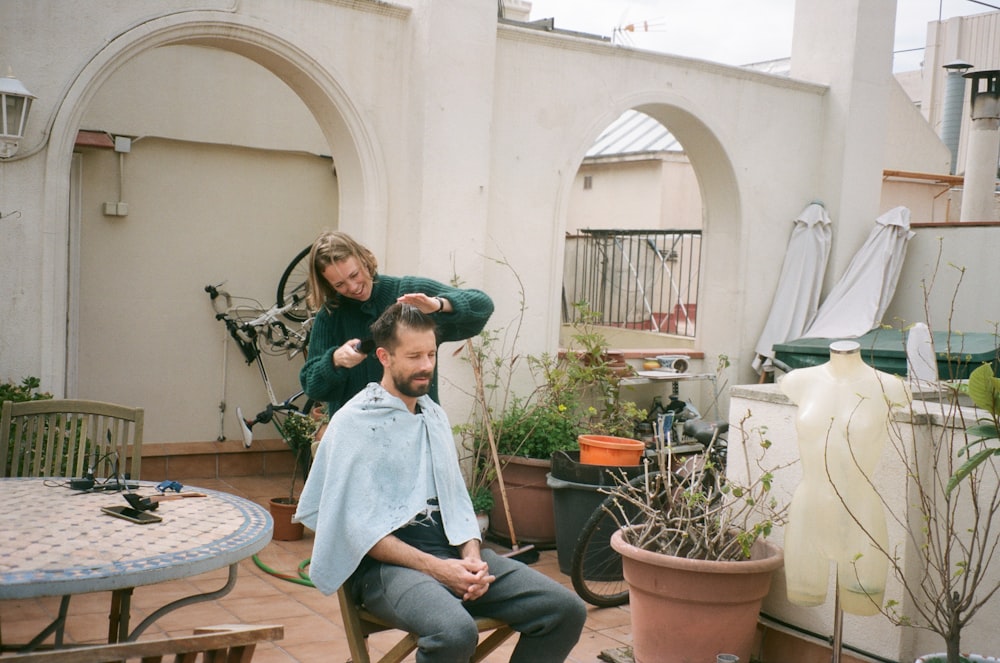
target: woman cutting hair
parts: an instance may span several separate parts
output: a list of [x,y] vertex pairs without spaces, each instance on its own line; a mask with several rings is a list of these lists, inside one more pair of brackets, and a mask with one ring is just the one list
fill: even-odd
[[[431,279],[412,276],[397,277],[379,274],[377,260],[371,251],[343,232],[329,231],[320,235],[313,244],[309,257],[309,291],[307,304],[316,314],[310,336],[307,361],[300,372],[301,386],[309,398],[327,403],[330,416],[368,384],[382,380],[382,366],[365,342],[370,337],[369,326],[391,305],[397,302],[409,304],[434,317],[438,328],[437,343],[463,340],[478,334],[485,326],[493,310],[493,301],[481,290],[453,288]],[[435,369],[429,394],[437,403],[437,373]]]

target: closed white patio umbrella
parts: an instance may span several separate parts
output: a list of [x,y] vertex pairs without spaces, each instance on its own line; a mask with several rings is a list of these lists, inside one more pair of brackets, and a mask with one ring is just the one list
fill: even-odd
[[773,345],[799,338],[816,315],[831,245],[832,231],[831,220],[822,204],[814,201],[804,209],[794,221],[794,226],[788,242],[770,312],[755,349],[754,370],[760,372],[774,356]]
[[853,258],[846,271],[821,305],[814,320],[802,337],[823,338],[854,338],[864,335],[879,325],[893,297],[905,257],[907,244],[914,233],[910,229],[910,209],[900,206],[890,210],[877,219],[874,228],[865,242]]

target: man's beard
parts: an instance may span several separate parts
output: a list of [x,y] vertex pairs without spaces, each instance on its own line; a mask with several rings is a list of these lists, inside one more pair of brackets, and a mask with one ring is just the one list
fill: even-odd
[[[393,382],[397,390],[402,394],[408,397],[416,398],[425,395],[429,392],[432,375],[427,373],[416,373],[404,378],[392,375]],[[418,385],[414,385],[413,381],[418,378],[426,378],[428,382]]]

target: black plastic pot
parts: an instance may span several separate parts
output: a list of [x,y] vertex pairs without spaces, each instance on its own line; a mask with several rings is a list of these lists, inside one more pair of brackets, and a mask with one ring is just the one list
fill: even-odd
[[[546,479],[549,487],[553,489],[553,500],[558,564],[562,573],[570,574],[574,549],[581,529],[589,517],[607,496],[600,488],[610,489],[616,485],[615,476],[621,477],[623,472],[626,480],[641,475],[644,466],[602,466],[579,463],[579,451],[559,451],[553,453],[551,470]],[[609,554],[614,554],[608,541]]]

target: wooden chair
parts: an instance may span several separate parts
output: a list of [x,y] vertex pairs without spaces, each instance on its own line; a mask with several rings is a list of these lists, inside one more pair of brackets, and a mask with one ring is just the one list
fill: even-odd
[[105,663],[134,660],[138,660],[142,663],[159,663],[165,660],[177,663],[193,663],[199,660],[200,653],[202,663],[248,663],[252,660],[257,642],[283,639],[283,627],[279,625],[258,626],[254,625],[219,625],[195,629],[194,635],[174,638],[164,638],[105,645],[84,646],[30,653],[3,656],[2,661],[14,663]]
[[0,466],[0,477],[45,476],[86,478],[92,469],[94,479],[127,477],[138,481],[140,477],[144,409],[96,401],[80,400],[48,399],[16,403],[5,400],[0,417],[0,449],[5,450],[4,461]]
[[[345,630],[353,663],[372,663],[367,646],[368,634],[395,629],[354,602],[342,586],[338,591],[338,597]],[[475,619],[480,633],[493,631],[479,643],[474,655],[470,660],[474,663],[482,660],[514,633],[513,628],[498,620],[483,617]],[[417,646],[417,635],[407,632],[377,663],[398,663],[408,656]]]

